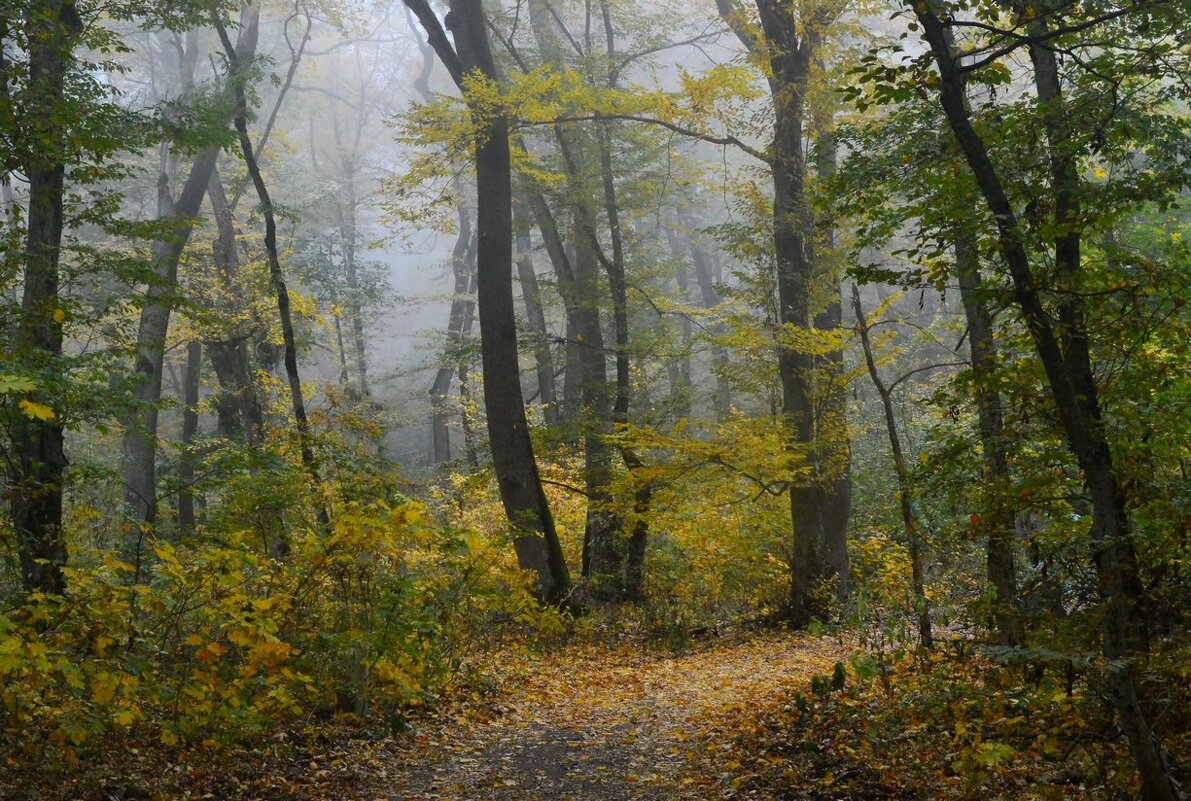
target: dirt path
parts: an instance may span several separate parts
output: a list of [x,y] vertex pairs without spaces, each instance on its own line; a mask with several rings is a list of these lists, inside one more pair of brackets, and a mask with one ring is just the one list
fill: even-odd
[[748,726],[759,700],[783,686],[804,688],[812,675],[828,672],[847,651],[833,640],[774,635],[717,645],[682,655],[599,649],[574,651],[507,668],[501,684],[510,688],[495,702],[464,704],[447,718],[416,734],[389,773],[397,776],[376,796],[394,801],[448,800],[463,801],[618,801],[715,797],[734,764],[730,754],[713,754],[724,738],[709,736],[726,725]]

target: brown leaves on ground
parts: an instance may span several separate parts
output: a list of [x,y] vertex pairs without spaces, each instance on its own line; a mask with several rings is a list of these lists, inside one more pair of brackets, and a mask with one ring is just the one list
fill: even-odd
[[398,801],[465,801],[470,799],[576,801],[706,798],[732,786],[733,770],[740,767],[729,740],[713,736],[724,720],[749,721],[772,695],[806,688],[812,676],[829,672],[848,652],[838,641],[785,634],[771,635],[717,642],[681,656],[642,648],[639,644],[617,647],[573,647],[546,657],[506,657],[492,673],[497,691],[466,699],[416,734],[399,750],[394,782],[378,785],[378,797]]

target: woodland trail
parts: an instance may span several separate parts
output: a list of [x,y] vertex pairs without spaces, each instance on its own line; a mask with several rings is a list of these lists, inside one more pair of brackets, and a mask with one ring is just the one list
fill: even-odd
[[837,660],[844,659],[849,650],[834,639],[772,634],[714,644],[680,655],[623,647],[574,649],[502,669],[499,700],[467,702],[412,738],[388,774],[399,777],[381,788],[377,797],[397,801],[612,801],[710,798],[731,796],[732,770],[741,766],[726,750],[728,738],[715,735],[751,725],[763,700],[783,688],[804,690],[813,675],[829,673]]

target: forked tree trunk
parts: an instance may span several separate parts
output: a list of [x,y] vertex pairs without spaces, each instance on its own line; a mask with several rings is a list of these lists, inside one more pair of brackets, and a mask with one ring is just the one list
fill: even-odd
[[[208,147],[197,154],[176,203],[171,197],[166,172],[159,177],[159,208],[166,213],[161,219],[170,221],[167,232],[154,246],[155,276],[147,290],[145,304],[142,309],[133,368],[135,380],[134,406],[125,425],[123,448],[124,500],[128,518],[124,544],[124,557],[136,567],[133,580],[140,582],[144,539],[156,522],[157,504],[156,471],[156,446],[158,415],[163,375],[165,345],[172,311],[177,299],[177,272],[179,263],[192,231],[220,152],[220,147]],[[256,49],[259,13],[253,8],[245,7],[235,51],[239,58],[251,59]],[[225,91],[229,96],[235,91],[229,86]]]

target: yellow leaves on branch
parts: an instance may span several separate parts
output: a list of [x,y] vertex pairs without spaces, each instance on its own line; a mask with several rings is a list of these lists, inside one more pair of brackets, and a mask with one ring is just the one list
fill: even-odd
[[55,418],[56,414],[51,407],[26,399],[21,399],[18,404],[19,407],[29,419],[48,420]]

